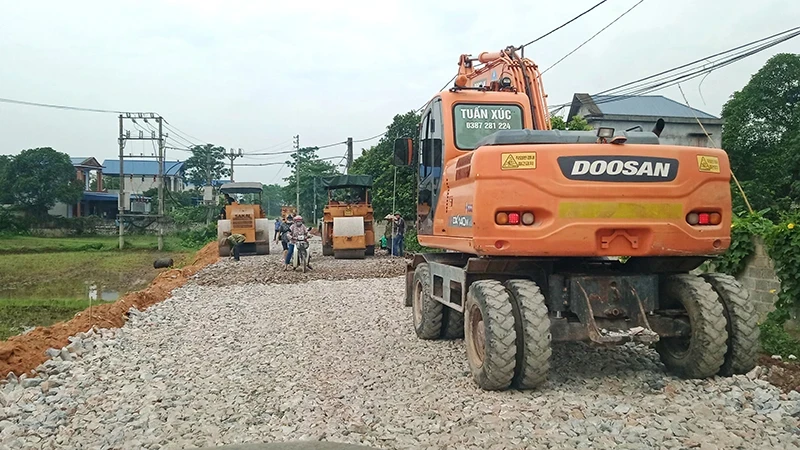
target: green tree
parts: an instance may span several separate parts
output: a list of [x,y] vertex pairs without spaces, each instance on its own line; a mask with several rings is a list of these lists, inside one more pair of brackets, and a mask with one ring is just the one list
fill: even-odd
[[281,208],[284,199],[283,188],[277,184],[271,184],[267,185],[263,185],[262,206],[268,218],[272,218],[280,216]]
[[[797,208],[797,203],[800,198],[800,158],[796,158],[800,145],[800,64],[800,55],[783,53],[771,57],[741,91],[734,92],[729,101],[723,106],[722,115],[724,122],[722,137],[722,147],[728,152],[732,170],[740,181],[754,209],[758,210],[770,208],[774,219],[780,212]],[[732,185],[735,209],[740,211],[745,208],[737,188]]]
[[373,176],[372,202],[376,218],[381,218],[392,212],[393,202],[397,211],[411,223],[415,222],[416,212],[416,179],[414,167],[397,167],[397,178],[396,191],[394,182],[395,168],[392,163],[394,143],[395,138],[416,138],[421,117],[414,110],[404,114],[399,114],[394,117],[385,134],[376,145],[362,151],[361,155],[352,162],[351,174],[367,174]]
[[[284,204],[295,205],[297,184],[296,185],[297,162],[299,153],[300,191],[300,203],[299,214],[304,216],[306,224],[311,225],[316,212],[316,218],[320,219],[326,200],[325,191],[318,182],[318,177],[338,174],[337,166],[328,161],[319,159],[317,155],[318,147],[305,147],[290,155],[290,160],[286,161],[287,165],[292,169],[292,174],[284,179],[288,184],[282,188]],[[315,199],[316,192],[316,211],[314,209]]]
[[584,131],[588,131],[594,129],[587,122],[583,117],[575,115],[569,122],[565,122],[563,118],[559,116],[551,116],[551,129],[558,130]]
[[191,148],[192,154],[185,162],[186,172],[188,181],[196,187],[208,185],[208,180],[217,180],[230,175],[230,171],[225,165],[225,148],[211,144],[196,145]]
[[34,217],[44,217],[49,209],[58,202],[62,202],[70,204],[75,203],[81,198],[83,187],[82,183],[76,179],[76,172],[67,154],[58,152],[49,147],[24,150],[7,164],[6,174],[6,183],[14,203]]
[[11,194],[10,182],[8,176],[8,168],[12,161],[12,157],[7,155],[0,155],[0,205],[13,203],[13,197]]

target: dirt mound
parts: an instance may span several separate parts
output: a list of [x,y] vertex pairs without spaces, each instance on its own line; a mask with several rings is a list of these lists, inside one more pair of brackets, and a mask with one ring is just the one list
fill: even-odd
[[792,362],[788,363],[775,360],[768,356],[762,356],[759,361],[759,364],[768,368],[767,381],[780,388],[783,392],[787,393],[793,390],[800,392],[800,363]]
[[45,352],[48,348],[61,348],[67,345],[69,337],[92,328],[114,328],[122,326],[125,322],[127,311],[132,307],[142,310],[169,297],[172,290],[183,285],[190,277],[206,266],[218,260],[217,242],[212,242],[198,251],[192,264],[182,268],[167,270],[159,274],[146,289],[128,294],[114,303],[103,304],[89,308],[77,314],[73,319],[46,327],[38,327],[26,334],[11,337],[6,341],[0,343],[0,372],[3,376],[12,371],[18,375],[32,370],[47,359]]

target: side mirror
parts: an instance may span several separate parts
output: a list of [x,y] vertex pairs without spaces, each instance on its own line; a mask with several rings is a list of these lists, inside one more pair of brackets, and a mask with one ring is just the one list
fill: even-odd
[[413,145],[413,139],[409,138],[396,138],[394,144],[393,164],[396,166],[412,166],[414,152]]

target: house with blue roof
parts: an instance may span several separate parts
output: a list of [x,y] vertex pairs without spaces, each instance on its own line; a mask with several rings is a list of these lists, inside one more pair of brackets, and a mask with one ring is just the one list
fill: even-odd
[[[124,185],[124,192],[133,195],[140,195],[144,192],[158,187],[159,163],[155,160],[138,160],[126,158],[123,165]],[[164,161],[164,175],[165,189],[175,192],[184,190],[185,162],[181,161]],[[120,168],[119,159],[105,159],[103,163],[103,175],[112,178],[120,178]]]
[[[723,119],[660,95],[646,95],[642,96],[626,95],[591,95],[583,93],[575,93],[567,118],[567,122],[576,116],[582,116],[593,128],[610,127],[618,131],[651,131],[660,117],[666,122],[660,138],[663,144],[709,147],[713,146],[703,131],[703,127],[716,142],[720,144]],[[698,122],[702,123],[702,128]]]

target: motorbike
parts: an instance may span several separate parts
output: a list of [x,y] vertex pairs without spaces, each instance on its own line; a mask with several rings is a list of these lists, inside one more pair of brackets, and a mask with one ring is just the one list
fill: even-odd
[[308,261],[308,249],[309,245],[308,238],[307,234],[299,234],[295,239],[295,256],[293,259],[293,270],[300,266],[302,267],[302,271],[305,272],[307,271]]

